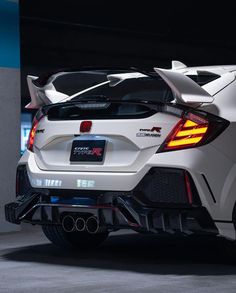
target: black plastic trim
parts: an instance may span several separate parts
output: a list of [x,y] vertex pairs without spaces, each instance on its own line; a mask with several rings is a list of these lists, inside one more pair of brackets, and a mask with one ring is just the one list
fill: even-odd
[[208,187],[209,192],[211,195],[212,199],[214,202],[215,204],[216,202],[216,200],[212,190],[208,181],[205,175],[203,174],[201,174],[205,182],[207,187]]
[[[90,101],[93,104],[104,102],[104,100],[98,99],[92,100],[86,99],[86,100],[70,102],[55,104],[43,107],[43,111],[50,121],[78,120],[83,120],[87,119],[98,120],[104,119],[108,120],[117,119],[115,120],[122,119],[141,119],[149,117],[159,112],[163,112],[163,104],[159,103],[149,103],[145,101],[131,101],[111,100],[107,99],[106,102],[109,102],[109,106],[104,109],[85,109],[76,107],[84,104],[89,105]],[[143,113],[131,114],[125,114],[121,115],[117,114],[118,108],[121,105],[131,105],[140,106],[140,111]],[[68,111],[76,111],[76,116],[75,113],[71,116],[65,116],[68,115]],[[60,112],[65,106],[65,112],[64,114]],[[67,107],[68,109],[66,114]]]
[[214,222],[219,223],[233,223],[233,221],[219,220],[213,220]]
[[[189,203],[187,193],[185,179],[185,174],[186,170],[178,168],[156,167],[152,167],[145,175],[137,185],[132,191],[132,196],[143,205],[149,207],[158,207],[166,208],[164,207],[177,208],[188,208],[193,206],[198,207],[202,206],[202,204],[195,184],[190,173],[187,172],[190,183],[193,196],[193,200],[192,204]],[[166,180],[169,180],[169,176],[173,176],[174,174],[179,176],[178,181],[179,187],[182,183],[183,187],[183,193],[185,200],[181,202],[177,202],[181,199],[178,199],[179,194],[176,194],[176,202],[170,202],[152,201],[149,199],[142,188],[142,186],[140,190],[140,185],[144,184],[146,176],[153,176],[159,172],[165,176]]]

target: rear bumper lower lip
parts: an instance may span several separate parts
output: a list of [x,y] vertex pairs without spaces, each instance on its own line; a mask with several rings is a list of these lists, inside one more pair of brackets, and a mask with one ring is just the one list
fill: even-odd
[[[23,174],[18,179],[21,183],[16,202],[5,205],[6,218],[9,222],[16,223],[23,221],[41,225],[46,224],[52,224],[61,225],[60,215],[63,213],[83,213],[85,212],[97,217],[103,215],[101,218],[105,219],[105,224],[112,229],[129,228],[134,228],[152,232],[162,231],[172,233],[179,231],[186,234],[191,234],[191,230],[188,225],[193,219],[197,219],[198,227],[201,231],[203,225],[205,230],[217,231],[217,230],[208,212],[201,204],[200,200],[194,200],[192,204],[187,200],[183,174],[185,174],[185,169],[165,168],[155,167],[147,165],[137,173],[77,172],[59,172],[43,171],[39,169],[34,159],[34,155],[28,152],[24,160],[21,161],[17,174]],[[81,198],[85,197],[95,200],[81,206]],[[71,205],[71,201],[62,203],[63,198],[67,198],[75,199]],[[84,185],[91,181],[95,181],[93,187]],[[199,198],[197,192],[193,199]],[[52,201],[58,196],[59,201]],[[81,185],[78,189],[78,179]],[[91,202],[96,205],[90,205]]]
[[[19,224],[25,222],[41,225],[61,225],[62,216],[66,214],[79,215],[89,215],[94,216],[98,219],[102,226],[111,231],[126,228],[154,233],[158,233],[163,232],[171,234],[178,233],[182,233],[188,235],[193,234],[195,231],[213,234],[217,234],[218,232],[216,227],[205,208],[201,207],[170,208],[162,208],[144,207],[133,198],[125,196],[116,196],[108,203],[91,205],[71,204],[54,203],[46,202],[42,198],[42,194],[33,194],[30,198],[23,200],[20,198],[15,202],[7,204],[5,207],[6,220],[12,223]],[[207,219],[203,226],[201,219]]]

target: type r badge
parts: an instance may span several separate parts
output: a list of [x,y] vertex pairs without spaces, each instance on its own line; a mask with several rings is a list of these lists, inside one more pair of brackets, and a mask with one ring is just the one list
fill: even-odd
[[135,135],[138,137],[160,137],[161,135],[161,129],[163,128],[159,127],[151,127],[153,128],[148,129],[150,128],[143,128],[139,129],[139,132]]

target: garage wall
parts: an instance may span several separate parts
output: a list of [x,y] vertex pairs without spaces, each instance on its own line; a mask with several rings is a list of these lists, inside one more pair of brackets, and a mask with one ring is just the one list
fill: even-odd
[[19,229],[18,226],[5,222],[4,209],[5,203],[13,201],[15,197],[15,173],[17,162],[20,156],[20,71],[19,42],[19,28],[18,5],[17,1],[0,0],[0,232],[7,232]]

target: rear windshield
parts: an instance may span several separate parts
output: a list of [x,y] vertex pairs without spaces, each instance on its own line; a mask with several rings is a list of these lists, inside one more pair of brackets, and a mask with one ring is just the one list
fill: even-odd
[[[158,103],[168,103],[174,100],[174,95],[169,87],[158,75],[153,73],[155,77],[147,77],[127,79],[113,86],[108,81],[107,76],[113,74],[127,73],[130,71],[118,71],[112,70],[108,71],[98,70],[92,71],[82,71],[61,76],[55,80],[54,84],[57,90],[70,96],[73,95],[72,101],[74,101],[97,98],[105,98],[126,101],[148,101]],[[188,75],[189,77],[201,86],[219,77],[215,74],[205,73],[206,74]],[[96,87],[89,90],[86,90],[91,87]]]
[[[75,73],[59,77],[54,83],[57,90],[73,96],[71,100],[66,103],[60,103],[48,107],[47,114],[49,120],[74,120],[97,119],[140,119],[148,117],[162,110],[162,105],[173,101],[175,97],[167,84],[156,74],[137,78],[127,79],[121,81],[117,78],[113,79],[113,83],[108,81],[107,77],[108,73],[113,75],[120,72],[109,72],[97,71],[89,72],[83,72]],[[202,85],[213,80],[218,77],[204,74],[206,75],[190,75],[189,77],[200,85]],[[153,103],[142,103],[142,101],[147,101]],[[77,101],[79,103],[72,103]]]
[[85,90],[86,88],[101,84],[101,85],[95,88],[74,97],[71,101],[75,101],[90,98],[107,98],[117,100],[131,101],[134,100],[141,100],[165,103],[170,102],[174,99],[172,92],[163,80],[155,78],[148,77],[133,79],[128,79],[121,82],[114,86],[111,86],[110,83],[102,84],[103,83],[107,82],[107,75],[101,76],[88,80],[87,81],[83,75],[83,82],[81,79],[74,81],[75,85],[69,86],[69,83],[63,85],[55,84],[58,91],[61,91],[69,95],[75,94],[77,92]]
[[131,101],[140,100],[166,103],[173,101],[173,96],[172,92],[168,86],[161,80],[155,80],[147,78],[140,78],[138,79],[126,80],[115,86],[111,87],[109,83],[78,96],[73,99],[74,101],[88,98],[93,97],[99,96],[111,99],[126,101]]

